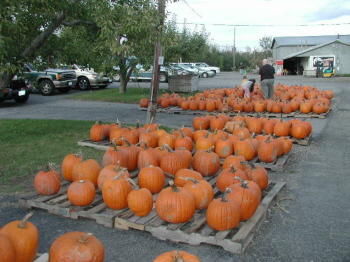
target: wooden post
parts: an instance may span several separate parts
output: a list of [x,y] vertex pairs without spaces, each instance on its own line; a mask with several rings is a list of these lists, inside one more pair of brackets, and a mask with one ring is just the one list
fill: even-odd
[[159,58],[162,54],[162,47],[161,43],[163,26],[164,26],[165,9],[165,0],[158,0],[158,11],[161,17],[157,33],[157,40],[155,44],[154,60],[153,67],[153,71],[151,84],[150,91],[150,97],[148,106],[147,117],[146,122],[148,123],[155,122],[158,96],[159,84],[159,79],[158,81],[160,71]]

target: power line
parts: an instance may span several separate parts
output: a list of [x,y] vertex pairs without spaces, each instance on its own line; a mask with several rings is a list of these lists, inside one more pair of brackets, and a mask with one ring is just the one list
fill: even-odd
[[264,25],[260,24],[256,25],[242,24],[217,24],[199,23],[191,23],[185,22],[187,23],[175,23],[178,24],[193,25],[197,25],[208,26],[206,25],[218,26],[241,27],[289,27],[300,26],[304,27],[311,26],[332,26],[337,25],[335,26],[342,25],[350,25],[350,23],[342,23],[324,24],[306,24],[288,25],[272,25],[274,24],[268,25]]
[[183,0],[184,2],[195,14],[201,18],[203,17],[197,13],[187,2],[186,0]]

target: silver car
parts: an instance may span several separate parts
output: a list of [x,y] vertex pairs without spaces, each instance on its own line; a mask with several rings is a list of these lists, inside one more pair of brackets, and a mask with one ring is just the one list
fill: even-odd
[[105,88],[114,81],[113,80],[113,79],[102,74],[94,72],[94,71],[88,68],[74,64],[69,66],[64,66],[68,69],[75,70],[77,79],[76,88],[83,90],[87,90],[91,88],[92,87]]
[[185,67],[186,67],[198,70],[199,77],[202,78],[214,77],[215,76],[215,72],[211,71],[210,69],[197,67],[198,66],[189,65],[185,65]]

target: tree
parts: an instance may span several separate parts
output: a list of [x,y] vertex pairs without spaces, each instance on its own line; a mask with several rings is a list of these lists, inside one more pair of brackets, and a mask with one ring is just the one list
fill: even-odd
[[[129,0],[110,1],[106,0],[101,1],[87,0],[63,0],[59,1],[49,0],[44,1],[38,0],[9,0],[2,4],[0,11],[0,90],[7,86],[12,76],[18,74],[24,62],[28,62],[39,56],[46,58],[50,55],[65,63],[73,62],[87,63],[98,69],[106,68],[116,61],[126,64],[126,54],[138,54],[140,60],[149,55],[153,44],[153,39],[157,18],[157,14],[154,1],[150,0],[133,1]],[[127,42],[121,40],[127,36]]]
[[259,44],[262,49],[265,56],[265,58],[273,56],[272,55],[272,50],[271,50],[273,38],[270,36],[265,36],[259,39]]

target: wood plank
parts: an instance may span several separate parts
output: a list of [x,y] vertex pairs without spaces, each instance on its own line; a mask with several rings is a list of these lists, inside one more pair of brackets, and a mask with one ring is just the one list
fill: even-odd
[[48,262],[49,260],[49,254],[47,253],[43,253],[45,254],[37,254],[38,257],[33,261],[35,262]]

